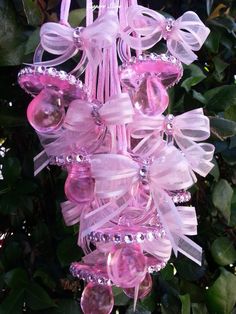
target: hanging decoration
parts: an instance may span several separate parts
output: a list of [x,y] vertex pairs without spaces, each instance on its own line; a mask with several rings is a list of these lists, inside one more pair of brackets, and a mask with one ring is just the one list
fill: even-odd
[[[210,143],[199,143],[210,137],[209,120],[204,115],[202,107],[177,115],[165,114],[169,104],[168,89],[178,83],[183,73],[182,63],[189,65],[198,58],[195,52],[201,48],[209,33],[208,29],[194,12],[188,11],[176,20],[139,5],[136,0],[100,0],[98,16],[93,13],[91,0],[87,0],[86,26],[73,28],[68,23],[70,0],[62,0],[60,23],[45,23],[41,28],[39,45],[35,52],[33,63],[20,71],[18,79],[21,87],[34,97],[27,109],[27,119],[39,137],[44,150],[35,157],[35,175],[50,164],[62,167],[68,174],[65,184],[65,195],[68,200],[61,204],[62,212],[66,225],[70,226],[79,223],[78,245],[84,250],[85,255],[81,261],[75,261],[70,268],[72,275],[87,282],[81,298],[81,308],[85,314],[110,314],[114,303],[111,286],[115,285],[122,288],[127,295],[135,300],[144,298],[152,290],[152,274],[164,268],[170,257],[172,250],[176,256],[180,252],[200,265],[202,249],[187,236],[197,235],[197,222],[195,208],[187,204],[192,196],[187,190],[197,182],[197,175],[205,177],[213,167],[212,158],[215,149]],[[76,56],[79,62],[71,72],[67,73],[55,67]],[[149,53],[145,51],[161,41],[166,41],[167,51],[163,54]],[[54,55],[51,59],[45,60],[44,52]]]

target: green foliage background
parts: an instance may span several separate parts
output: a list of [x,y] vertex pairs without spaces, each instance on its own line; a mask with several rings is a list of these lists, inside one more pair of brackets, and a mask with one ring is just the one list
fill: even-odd
[[[53,167],[45,170],[34,179],[33,174],[33,157],[41,150],[37,137],[26,121],[26,108],[30,98],[17,86],[17,75],[22,63],[31,61],[33,52],[39,40],[39,26],[46,21],[56,21],[60,0],[0,0],[0,140],[0,155],[4,155],[5,147],[5,157],[0,157],[0,162],[4,179],[0,181],[0,314],[36,313],[55,314],[76,314],[81,313],[79,302],[84,283],[75,281],[68,273],[69,262],[80,259],[82,253],[76,243],[77,228],[67,228],[63,223],[59,203],[64,200],[63,186],[66,174]],[[159,273],[154,275],[154,289],[150,296],[138,304],[136,313],[192,314],[235,314],[236,290],[236,252],[235,248],[236,230],[236,87],[236,26],[235,22],[236,10],[236,1],[192,0],[141,1],[138,2],[157,10],[162,10],[178,18],[186,10],[195,10],[212,31],[199,55],[199,60],[190,66],[185,66],[184,76],[178,86],[170,90],[171,110],[174,114],[204,106],[205,113],[210,117],[212,134],[210,141],[216,146],[215,168],[206,179],[199,178],[199,182],[192,191],[192,203],[197,209],[199,225],[199,234],[194,240],[203,247],[204,252],[203,263],[201,268],[180,255],[177,259],[173,257],[167,267]],[[116,307],[113,313],[132,313],[132,302],[118,289],[114,289]],[[73,0],[70,22],[75,26],[81,23],[85,15],[85,1]]]

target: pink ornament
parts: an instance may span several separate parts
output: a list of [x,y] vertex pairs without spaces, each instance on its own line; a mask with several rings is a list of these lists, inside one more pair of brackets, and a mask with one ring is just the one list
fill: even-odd
[[47,133],[55,131],[60,128],[63,121],[65,115],[65,111],[62,102],[61,94],[54,90],[50,89],[43,89],[38,96],[37,96],[32,100],[27,109],[27,117],[29,122],[35,130],[41,133]]
[[144,114],[149,116],[158,114],[163,113],[166,109],[168,105],[169,101],[169,97],[165,87],[164,87],[159,78],[153,75],[146,75],[142,81],[138,89],[134,92],[133,96],[133,100],[134,106],[137,110]]
[[90,169],[90,167],[88,163],[83,163],[79,164],[74,164],[71,169],[70,168],[69,174],[65,183],[65,193],[67,197],[71,202],[75,202],[80,204],[87,203],[91,202],[93,200],[94,192],[94,180],[91,176]]
[[146,259],[141,250],[140,245],[127,245],[122,247],[118,248],[113,252],[108,255],[107,264],[107,269],[109,277],[113,282],[114,284],[123,288],[132,288],[141,283],[145,276],[146,272]]
[[[145,298],[151,291],[152,287],[152,278],[150,274],[148,273],[147,273],[143,281],[140,283],[139,287],[138,298],[141,299]],[[135,294],[135,288],[125,288],[127,289],[123,289],[126,295],[131,298],[134,298]]]
[[114,304],[114,300],[111,287],[110,286],[96,285],[98,284],[89,283],[85,288],[82,294],[81,301],[81,307],[83,311],[84,314],[110,314],[112,310]]
[[137,89],[142,81],[145,75],[149,74],[156,75],[164,86],[167,88],[172,86],[176,84],[181,78],[183,74],[183,69],[182,65],[175,57],[163,54],[159,55],[152,53],[150,54],[141,55],[138,57],[132,57],[129,62],[121,66],[120,71],[120,77],[122,85],[128,90],[133,89]]

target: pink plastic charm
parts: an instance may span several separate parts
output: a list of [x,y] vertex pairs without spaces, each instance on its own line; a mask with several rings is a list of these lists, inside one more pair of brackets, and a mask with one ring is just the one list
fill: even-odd
[[43,89],[38,96],[37,96],[32,100],[27,109],[27,116],[29,123],[33,126],[36,131],[43,133],[47,133],[55,131],[59,129],[63,121],[65,114],[65,110],[62,101],[62,95],[58,92],[48,88],[49,89]]
[[82,295],[81,300],[81,307],[82,309],[84,314],[110,314],[112,310],[114,303],[114,301],[111,287],[107,286],[102,286],[97,284],[89,283],[85,288]]
[[146,259],[138,245],[130,245],[117,248],[113,252],[109,254],[107,262],[107,269],[109,277],[116,285],[125,288],[132,288],[141,283],[145,276],[146,272]]
[[[144,279],[140,284],[139,287],[138,298],[141,299],[145,298],[151,291],[152,287],[152,278],[150,274],[148,273],[147,273]],[[124,289],[123,289],[125,293],[128,297],[133,298],[135,297],[135,288],[126,288]]]
[[169,97],[167,92],[165,88],[157,76],[151,75],[147,75],[142,81],[138,89],[133,94],[133,99],[134,107],[140,112],[146,115],[156,115],[164,112],[168,105],[169,101]]
[[80,203],[78,204],[84,203],[88,203],[92,201],[94,196],[94,181],[92,177],[91,178],[90,168],[88,163],[83,163],[79,164],[74,164],[71,168],[69,172],[69,174],[65,184],[65,193],[68,199],[73,202]]

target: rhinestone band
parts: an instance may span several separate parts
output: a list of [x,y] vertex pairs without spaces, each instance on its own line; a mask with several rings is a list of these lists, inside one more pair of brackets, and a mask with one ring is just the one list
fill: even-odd
[[171,196],[174,203],[182,203],[189,202],[191,199],[191,193],[188,191],[182,191],[169,195]]
[[51,156],[49,160],[49,164],[54,165],[60,166],[64,166],[77,163],[81,163],[87,161],[88,161],[86,157],[84,155],[80,154],[71,154],[66,156],[62,155],[56,156]]
[[18,74],[18,80],[20,85],[27,93],[32,94],[25,87],[23,79],[26,76],[33,75],[40,76],[40,75],[49,77],[50,78],[56,78],[62,81],[66,81],[69,85],[74,86],[83,90],[83,92],[87,93],[87,91],[85,87],[82,82],[73,75],[69,74],[64,71],[59,71],[52,67],[47,68],[43,66],[30,66],[32,67],[27,67],[20,70]]
[[163,238],[165,235],[165,231],[163,228],[151,227],[147,227],[146,230],[143,227],[143,231],[138,231],[140,232],[130,230],[129,232],[111,230],[101,231],[92,232],[87,236],[90,241],[94,243],[101,242],[112,242],[115,244],[119,244],[124,243],[128,244],[135,243],[142,243],[145,241],[154,241],[152,240]]
[[163,260],[163,262],[161,262],[155,265],[148,266],[147,271],[151,274],[155,272],[158,272],[166,266],[166,264]]
[[172,84],[168,85],[168,87],[172,87],[173,86],[180,81],[181,78],[183,74],[183,68],[181,62],[173,56],[172,55],[164,54],[159,55],[155,53],[152,53],[148,54],[144,54],[140,55],[137,57],[132,57],[126,62],[122,64],[119,68],[119,72],[122,73],[122,71],[128,68],[133,66],[134,64],[136,65],[147,61],[155,63],[156,61],[160,60],[167,63],[171,64],[177,67],[179,71],[178,77],[177,78]]
[[95,283],[101,285],[109,285],[109,286],[113,285],[113,283],[104,273],[100,273],[92,267],[88,267],[88,269],[83,269],[83,264],[75,262],[76,263],[72,263],[70,267],[70,271],[73,276],[73,277],[77,277],[79,279],[89,282]]

